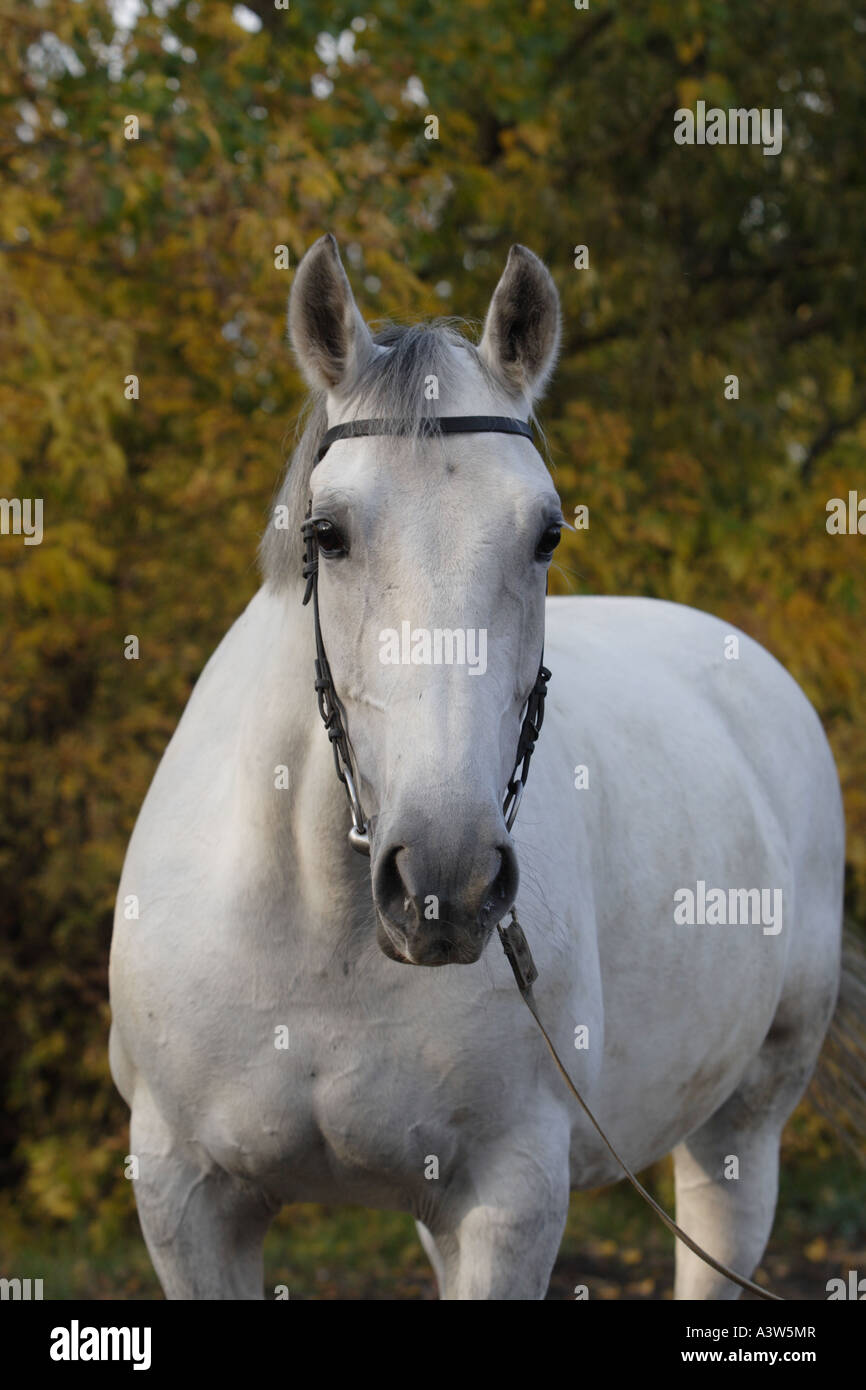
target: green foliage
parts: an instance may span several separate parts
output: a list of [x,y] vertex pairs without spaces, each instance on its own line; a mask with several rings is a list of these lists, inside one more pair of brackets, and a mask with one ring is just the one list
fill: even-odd
[[[283,339],[289,274],[274,267],[274,247],[288,245],[293,263],[324,229],[338,235],[363,310],[372,318],[455,311],[480,319],[512,241],[529,245],[550,264],[564,299],[563,359],[543,415],[565,507],[590,506],[590,528],[567,538],[554,588],[660,595],[716,612],[766,644],[801,682],[823,717],[840,767],[849,825],[849,913],[866,918],[866,539],[825,533],[825,501],[864,484],[863,284],[858,265],[863,207],[861,23],[846,0],[807,0],[788,8],[763,0],[698,0],[576,11],[560,0],[467,0],[457,9],[409,0],[275,9],[269,0],[249,1],[263,27],[245,33],[226,4],[150,4],[125,34],[100,0],[6,1],[0,19],[6,63],[0,75],[0,345],[0,496],[44,498],[45,542],[37,548],[0,536],[3,665],[0,680],[0,922],[1,1085],[0,1183],[16,1196],[16,1219],[62,1224],[88,1211],[91,1241],[104,1242],[130,1218],[131,1198],[122,1174],[126,1118],[106,1071],[106,972],[113,896],[127,838],[149,780],[199,669],[256,584],[254,551],[303,389]],[[675,146],[673,110],[701,98],[719,105],[783,107],[786,139],[777,159],[751,147]],[[355,36],[331,62],[316,53],[321,26]],[[139,634],[141,660],[123,660],[125,634]],[[574,246],[590,247],[590,269],[574,269]],[[740,400],[724,400],[727,374],[739,376]],[[439,116],[439,140],[424,139],[425,115]],[[140,400],[125,399],[124,378],[140,378]],[[136,114],[141,138],[124,139],[124,119]]]

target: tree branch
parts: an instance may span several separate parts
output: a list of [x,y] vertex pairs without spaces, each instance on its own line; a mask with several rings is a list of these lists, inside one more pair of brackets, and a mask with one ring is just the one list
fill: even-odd
[[612,23],[615,16],[613,11],[609,10],[598,15],[594,21],[577,27],[571,40],[557,57],[550,70],[550,82],[557,83],[569,75],[568,70],[572,61],[595,41]]
[[853,410],[843,417],[829,419],[813,440],[802,463],[800,472],[803,483],[811,481],[818,458],[828,450],[839,435],[854,427],[866,414],[866,393],[863,394]]

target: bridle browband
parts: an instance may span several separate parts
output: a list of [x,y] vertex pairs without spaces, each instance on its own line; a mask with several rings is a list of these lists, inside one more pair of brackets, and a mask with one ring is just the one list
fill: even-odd
[[[316,688],[319,711],[332,745],[337,775],[345,787],[352,817],[348,839],[355,851],[370,856],[369,825],[363,812],[356,783],[356,768],[345,722],[345,715],[335,689],[322,637],[318,598],[318,546],[310,499],[302,530],[305,546],[302,572],[306,585],[302,602],[305,606],[312,597],[314,617]],[[532,438],[530,423],[510,417],[486,416],[426,417],[415,424],[386,419],[351,420],[332,427],[323,435],[313,466],[319,463],[334,443],[340,440],[371,436],[430,436],[477,433],[500,433]],[[507,786],[503,807],[506,828],[510,831],[520,805],[532,755],[543,721],[546,689],[551,673],[543,664],[543,650],[536,680],[528,699],[519,737],[515,765]]]
[[[315,662],[318,708],[333,748],[337,776],[346,788],[353,822],[348,838],[354,850],[370,856],[369,828],[360,803],[353,770],[353,757],[342,708],[334,687],[321,633],[318,599],[318,548],[310,501],[302,531],[305,543],[303,573],[306,583],[302,604],[313,601],[316,654]],[[781,1301],[777,1296],[713,1258],[677,1224],[648,1193],[613,1146],[573,1082],[537,1012],[532,986],[538,975],[528,943],[517,918],[516,909],[512,907],[509,927],[496,927],[521,996],[535,1019],[561,1076],[632,1185],[673,1234],[710,1267],[764,1300]],[[314,468],[337,440],[380,435],[421,435],[427,437],[440,434],[502,433],[533,438],[529,423],[508,417],[483,416],[425,418],[419,425],[404,425],[401,421],[382,419],[356,420],[336,425],[324,434],[315,459]],[[526,705],[513,772],[508,784],[502,812],[509,832],[519,808],[534,748],[542,725],[547,684],[552,674],[543,664],[543,649],[538,674]]]
[[438,435],[476,433],[502,433],[522,436],[532,440],[532,431],[528,422],[509,417],[487,416],[461,416],[457,417],[429,417],[412,424],[405,424],[399,420],[379,419],[365,419],[348,421],[332,427],[324,434],[316,456],[316,463],[320,462],[333,444],[341,439],[371,436],[400,436],[411,435],[425,437]]

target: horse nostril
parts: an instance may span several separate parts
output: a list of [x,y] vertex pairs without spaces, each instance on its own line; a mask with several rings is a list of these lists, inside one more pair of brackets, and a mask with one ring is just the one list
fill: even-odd
[[401,844],[396,844],[389,847],[380,855],[375,868],[373,881],[374,897],[380,908],[392,923],[398,924],[414,917],[414,906],[411,894],[401,874],[397,858],[406,848]]
[[491,920],[499,922],[516,900],[519,882],[519,872],[515,853],[509,845],[498,846],[500,861],[500,867],[488,890],[479,916],[485,926]]

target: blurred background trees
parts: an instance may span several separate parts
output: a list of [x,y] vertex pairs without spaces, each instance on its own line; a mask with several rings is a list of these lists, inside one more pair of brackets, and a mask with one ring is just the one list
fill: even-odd
[[[87,1218],[88,1241],[105,1246],[130,1228],[131,1196],[122,1175],[126,1115],[107,1074],[106,965],[113,899],[126,841],[142,797],[199,669],[257,584],[254,553],[304,390],[285,343],[284,310],[293,265],[323,230],[336,233],[361,307],[370,319],[450,313],[481,319],[512,241],[527,243],[550,265],[564,300],[563,360],[542,413],[564,506],[588,505],[591,528],[566,538],[553,587],[561,592],[638,592],[698,605],[748,630],[789,668],[818,707],[837,757],[849,821],[849,919],[866,919],[866,537],[827,535],[826,501],[865,486],[864,278],[857,272],[866,212],[863,174],[865,16],[846,0],[656,0],[644,6],[572,8],[561,0],[461,0],[459,7],[395,0],[322,6],[121,0],[2,0],[0,94],[0,496],[44,498],[45,538],[41,547],[0,536],[0,773],[0,1092],[0,1200],[9,1241]],[[701,99],[709,105],[783,108],[784,149],[676,146],[673,111]],[[139,635],[141,660],[123,660],[123,638]],[[739,377],[739,400],[724,398],[728,375]],[[588,268],[575,268],[575,247],[588,247]]]

